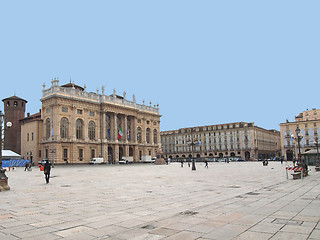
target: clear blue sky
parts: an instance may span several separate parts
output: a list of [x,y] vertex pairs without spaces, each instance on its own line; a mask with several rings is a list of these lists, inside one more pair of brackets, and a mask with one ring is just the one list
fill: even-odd
[[4,1],[0,1],[0,59],[1,99],[15,95],[28,100],[27,112],[36,113],[41,107],[42,86],[44,82],[48,87],[54,77],[58,77],[61,85],[71,80],[82,87],[85,83],[88,91],[96,91],[97,87],[106,86],[106,93],[111,94],[114,88],[119,95],[126,91],[128,100],[135,94],[138,104],[144,100],[160,105],[161,119],[161,130],[168,130],[194,126],[247,121],[268,129],[279,129],[279,124],[287,119],[293,122],[294,116],[308,108],[319,108],[320,66],[320,1],[270,0],[261,1],[229,0],[216,1],[212,0],[177,0],[79,1],[64,0],[52,1]]

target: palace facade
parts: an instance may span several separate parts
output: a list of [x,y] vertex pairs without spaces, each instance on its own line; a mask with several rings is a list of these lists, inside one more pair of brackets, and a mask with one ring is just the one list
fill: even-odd
[[193,157],[202,158],[208,157],[213,158],[240,158],[244,160],[257,159],[267,159],[280,155],[280,133],[275,130],[268,130],[255,126],[254,123],[236,122],[236,123],[212,125],[187,128],[183,128],[178,130],[166,131],[161,132],[161,138],[163,154],[168,158],[173,158],[177,159],[182,158],[189,158]]
[[[65,85],[59,86],[59,81],[54,79],[50,88],[43,87],[41,102],[42,102],[41,119],[39,124],[39,117],[32,119],[30,116],[25,119],[21,120],[22,125],[21,129],[23,141],[30,142],[32,138],[39,147],[33,147],[34,151],[33,153],[35,161],[45,158],[51,160],[54,164],[71,163],[88,163],[92,158],[99,157],[103,157],[107,163],[116,163],[123,158],[131,158],[134,162],[138,162],[146,156],[155,157],[161,149],[160,134],[160,121],[159,106],[149,106],[137,103],[133,94],[133,101],[127,100],[125,91],[122,96],[117,95],[115,89],[112,95],[106,95],[103,86],[99,95],[99,90],[95,93],[86,91],[86,87],[81,87],[71,83]],[[31,145],[26,144],[26,149],[22,144],[22,153],[27,158],[30,151]]]

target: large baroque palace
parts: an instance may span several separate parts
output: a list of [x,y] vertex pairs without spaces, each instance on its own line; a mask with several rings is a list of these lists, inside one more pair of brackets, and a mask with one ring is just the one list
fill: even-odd
[[189,158],[193,157],[202,158],[208,157],[215,158],[237,158],[245,160],[256,159],[266,159],[281,155],[280,154],[280,133],[275,130],[268,130],[255,126],[254,123],[236,122],[236,123],[212,125],[210,126],[201,126],[161,132],[161,138],[164,157],[180,159]]
[[41,100],[42,104],[41,114],[29,115],[21,121],[21,131],[22,137],[25,143],[22,147],[21,154],[28,158],[29,153],[33,155],[35,161],[45,158],[50,160],[56,164],[67,163],[88,163],[93,157],[103,157],[107,163],[116,163],[124,157],[130,157],[134,162],[138,162],[146,156],[155,157],[159,152],[161,148],[160,135],[160,121],[159,106],[154,106],[137,103],[133,94],[133,101],[128,100],[124,91],[123,96],[117,95],[115,89],[112,95],[106,95],[103,86],[100,95],[98,89],[96,93],[86,91],[86,87],[81,87],[71,83],[65,85],[59,86],[59,80],[53,79],[51,87],[47,88],[43,86],[42,96]]

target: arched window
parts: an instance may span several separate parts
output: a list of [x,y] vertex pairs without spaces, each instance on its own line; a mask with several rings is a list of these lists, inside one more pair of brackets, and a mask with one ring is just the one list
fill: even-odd
[[127,119],[127,137],[128,141],[131,141],[131,119],[129,116]]
[[142,131],[140,127],[138,127],[137,132],[137,139],[138,143],[141,143],[142,141]]
[[154,144],[158,144],[157,131],[155,128],[153,132]]
[[147,143],[150,143],[150,128],[147,128],[146,131],[146,139]]
[[83,120],[81,119],[77,119],[76,122],[76,138],[79,139],[83,139]]
[[95,138],[95,130],[96,126],[95,128],[95,123],[94,121],[90,121],[89,123],[88,130],[89,134],[89,138],[90,140],[94,140]]
[[111,118],[110,114],[107,113],[106,116],[106,138],[109,140],[111,140]]
[[60,128],[60,134],[61,138],[68,138],[69,134],[69,122],[67,118],[65,117],[61,119]]
[[46,120],[46,139],[49,139],[50,137],[51,123],[50,119],[48,117]]

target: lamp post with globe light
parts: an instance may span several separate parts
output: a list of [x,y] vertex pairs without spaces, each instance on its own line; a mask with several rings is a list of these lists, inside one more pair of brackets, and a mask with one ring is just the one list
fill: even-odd
[[199,141],[194,139],[192,133],[191,136],[191,141],[186,142],[191,145],[192,151],[192,170],[196,170],[195,160],[194,155],[194,146],[199,143]]
[[316,144],[317,154],[317,159],[316,164],[319,164],[319,140],[317,136],[314,141],[315,146]]
[[296,135],[296,140],[298,144],[298,161],[301,165],[302,164],[301,157],[301,150],[300,141],[301,141],[303,137],[301,133],[300,134],[300,130],[298,126],[296,130],[295,129]]

